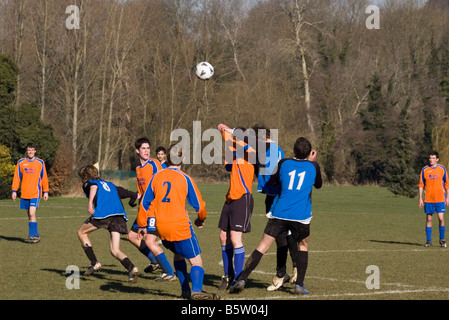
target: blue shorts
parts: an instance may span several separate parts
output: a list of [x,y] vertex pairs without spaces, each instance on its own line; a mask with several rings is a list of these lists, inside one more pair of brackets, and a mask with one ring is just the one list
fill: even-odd
[[426,214],[443,213],[445,212],[445,202],[442,202],[438,203],[425,203],[424,205],[424,209]]
[[195,257],[199,255],[201,251],[196,235],[194,234],[192,229],[192,234],[191,238],[185,240],[179,241],[171,241],[163,240],[162,242],[165,247],[174,253],[178,254],[186,259],[190,259]]
[[31,207],[33,207],[38,208],[39,206],[40,198],[26,199],[21,198],[20,203],[20,209],[27,210]]
[[[146,229],[148,234],[152,234],[157,236],[157,231],[155,225],[155,218],[148,218],[147,223]],[[131,231],[138,233],[139,231],[139,227],[137,221],[137,219],[135,219],[131,228]]]

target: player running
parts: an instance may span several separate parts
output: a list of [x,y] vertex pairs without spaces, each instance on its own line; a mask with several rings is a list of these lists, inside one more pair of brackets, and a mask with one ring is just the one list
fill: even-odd
[[[181,285],[182,297],[194,300],[218,300],[220,296],[202,291],[204,276],[205,272],[202,265],[201,250],[186,209],[186,200],[197,211],[198,217],[195,221],[195,225],[199,228],[203,228],[207,216],[205,204],[197,187],[192,179],[181,170],[181,166],[183,159],[182,149],[177,146],[171,146],[168,151],[167,162],[168,168],[158,172],[152,179],[141,202],[142,209],[138,215],[138,224],[142,235],[149,231],[157,231],[165,247],[171,250],[174,254],[174,265]],[[191,265],[190,276],[192,283],[192,290],[189,284],[189,276],[185,259],[188,259]]]
[[120,249],[120,240],[121,234],[128,234],[126,222],[128,219],[122,204],[121,199],[130,198],[130,206],[139,198],[139,194],[120,187],[116,187],[113,183],[100,179],[98,173],[98,169],[91,165],[80,168],[78,173],[83,183],[83,191],[88,199],[88,211],[91,215],[78,230],[78,236],[84,251],[91,263],[84,275],[88,276],[99,270],[101,266],[94,253],[91,242],[89,238],[89,234],[101,228],[108,230],[111,236],[110,241],[110,248],[111,254],[128,270],[128,282],[136,282],[139,271],[130,260]]

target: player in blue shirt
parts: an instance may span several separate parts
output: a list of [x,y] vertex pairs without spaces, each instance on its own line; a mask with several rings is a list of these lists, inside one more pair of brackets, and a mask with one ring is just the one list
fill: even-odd
[[[280,185],[275,185],[268,183],[271,177],[277,169],[278,163],[285,158],[284,152],[272,139],[270,129],[262,125],[258,125],[254,127],[257,136],[258,146],[257,150],[258,158],[257,164],[258,184],[258,192],[265,194],[265,206],[267,215],[270,211],[274,200],[279,193],[280,189]],[[274,291],[279,289],[289,278],[291,283],[295,283],[297,278],[297,273],[296,260],[298,252],[297,244],[291,235],[290,230],[276,238],[276,244],[277,248],[276,253],[276,274],[273,279],[272,284],[266,289],[269,291]],[[287,258],[289,250],[292,261],[293,271],[291,278],[287,273]]]
[[79,169],[79,175],[83,182],[83,191],[88,199],[88,211],[91,215],[78,230],[78,236],[85,253],[91,263],[84,275],[88,276],[100,269],[101,265],[98,261],[92,247],[92,244],[88,236],[92,232],[102,228],[107,230],[111,233],[110,242],[110,247],[111,253],[128,271],[128,282],[136,282],[139,271],[130,260],[120,249],[120,240],[121,234],[127,234],[128,232],[126,223],[128,219],[124,208],[120,199],[130,198],[129,204],[135,207],[135,202],[139,197],[138,193],[130,191],[120,187],[116,187],[113,183],[99,179],[98,171],[92,164]]
[[258,265],[262,257],[268,250],[279,235],[290,230],[294,239],[298,244],[299,251],[297,257],[298,276],[296,282],[295,289],[295,293],[300,294],[306,294],[310,293],[304,288],[304,280],[308,263],[308,239],[310,232],[310,224],[312,217],[312,207],[311,196],[313,187],[318,189],[322,187],[322,180],[319,164],[313,161],[308,161],[309,157],[316,158],[316,153],[312,148],[310,142],[306,139],[301,137],[296,142],[294,148],[294,153],[295,157],[291,159],[285,159],[279,162],[277,170],[268,183],[280,186],[280,193],[275,199],[269,214],[269,220],[266,226],[263,237],[257,248],[253,252],[247,261],[243,271],[235,283],[230,288],[230,293],[239,293],[244,289],[246,281],[250,274]]

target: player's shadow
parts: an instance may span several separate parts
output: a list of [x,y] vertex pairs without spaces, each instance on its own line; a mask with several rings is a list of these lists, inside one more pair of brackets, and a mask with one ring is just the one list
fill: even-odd
[[12,242],[14,241],[16,242],[27,243],[27,241],[25,239],[16,237],[12,237],[4,236],[0,235],[0,240],[4,240]]
[[397,244],[413,246],[422,246],[424,245],[420,243],[406,242],[397,241],[379,240],[370,240],[368,241],[377,243],[392,244]]
[[[100,290],[110,292],[115,292],[135,294],[146,295],[156,295],[160,297],[165,299],[169,298],[173,299],[174,298],[179,298],[178,296],[171,294],[158,289],[150,289],[139,286],[139,284],[130,284],[122,282],[116,281],[110,281],[100,286]],[[141,280],[139,276],[139,278],[139,283]]]

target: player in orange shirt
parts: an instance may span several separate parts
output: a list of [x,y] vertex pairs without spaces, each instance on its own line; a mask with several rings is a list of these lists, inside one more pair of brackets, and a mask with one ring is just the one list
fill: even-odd
[[47,201],[49,196],[49,184],[45,164],[43,160],[35,157],[36,152],[36,148],[34,144],[28,143],[26,147],[26,157],[19,160],[16,167],[12,187],[12,200],[16,200],[19,187],[21,188],[21,194],[20,209],[28,210],[27,211],[29,222],[29,234],[28,243],[36,243],[40,241],[40,236],[38,231],[36,213],[42,194],[45,201]]
[[[231,172],[230,179],[230,187],[226,195],[218,226],[220,230],[219,239],[221,244],[224,274],[219,289],[223,290],[229,287],[233,280],[237,278],[243,270],[245,254],[245,249],[243,243],[243,233],[248,233],[252,230],[250,222],[252,214],[253,206],[252,185],[255,172],[256,157],[255,150],[247,143],[243,140],[235,137],[234,133],[240,136],[246,130],[241,128],[232,129],[221,123],[217,128],[222,132],[226,145],[226,152],[225,161],[226,169]],[[238,130],[242,132],[233,132]]]
[[[141,201],[142,210],[139,211],[138,220],[141,235],[155,228],[163,242],[164,246],[174,253],[174,264],[178,278],[180,282],[182,291],[182,297],[194,300],[218,300],[219,296],[212,293],[207,293],[202,290],[205,271],[202,263],[201,250],[186,208],[186,201],[196,210],[198,216],[194,224],[199,228],[203,228],[207,216],[205,204],[197,187],[193,180],[181,170],[181,165],[184,159],[182,148],[176,145],[169,148],[167,158],[168,168],[158,172],[152,179]],[[192,282],[192,290],[189,284],[189,276],[185,259],[188,259],[192,266],[190,272],[190,278]]]
[[[155,281],[171,281],[176,280],[176,276],[172,267],[168,261],[163,250],[157,243],[157,232],[149,232],[143,241],[139,235],[138,236],[139,228],[136,218],[128,234],[127,238],[140,252],[150,260],[150,265],[143,270],[148,273],[151,273],[160,267],[163,271],[163,275]],[[162,167],[159,161],[150,157],[150,140],[146,138],[140,138],[136,140],[135,145],[136,152],[139,156],[139,160],[140,164],[136,167],[136,172],[137,190],[142,198],[152,178],[158,171],[162,170]],[[139,211],[143,210],[139,205]]]
[[[439,153],[436,151],[432,151],[429,156],[429,165],[423,168],[420,175],[419,188],[419,207],[422,208],[423,206],[426,214],[426,234],[427,240],[425,246],[428,247],[431,245],[432,236],[432,220],[434,212],[438,214],[439,224],[440,243],[441,247],[446,247],[445,236],[445,226],[444,219],[445,207],[449,205],[449,197],[447,197],[449,189],[449,183],[446,168],[438,163],[439,159]],[[423,192],[425,189],[425,198],[423,201]]]

